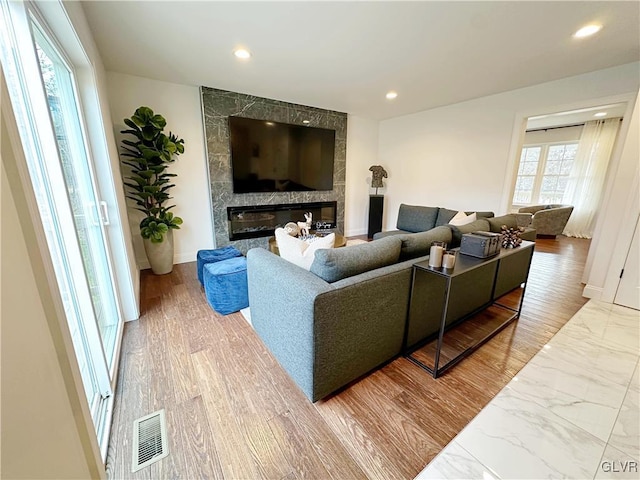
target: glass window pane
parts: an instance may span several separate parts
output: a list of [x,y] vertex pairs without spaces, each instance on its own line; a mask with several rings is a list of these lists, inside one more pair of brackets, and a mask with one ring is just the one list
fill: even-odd
[[548,157],[547,155],[548,160],[558,160],[562,159],[562,157],[564,150],[564,145],[552,145],[554,146],[550,146],[548,152]]
[[567,159],[574,159],[576,155],[578,147],[578,144],[569,144],[565,146],[564,158]]
[[519,184],[518,188],[522,190],[532,190],[534,185],[534,177],[528,176],[524,176],[519,179]]
[[559,161],[547,161],[545,167],[545,172],[543,172],[547,175],[551,174],[555,175],[559,173],[560,172],[561,162]]
[[114,359],[119,315],[115,299],[110,270],[106,256],[107,246],[103,235],[98,208],[99,202],[95,191],[77,106],[72,73],[57,51],[35,25],[34,32],[37,54],[50,112],[63,173],[65,185],[59,187],[66,188],[71,208],[83,264],[105,356],[109,367]]
[[566,189],[567,184],[568,180],[568,177],[562,176],[558,178],[557,187],[557,191],[560,193],[564,194],[564,192]]
[[557,177],[545,177],[547,176],[543,177],[541,188],[541,192],[547,193],[547,194],[555,191],[557,183]]
[[531,202],[531,193],[530,191],[526,191],[516,190],[514,194],[513,203],[516,204],[527,204]]
[[573,161],[571,160],[564,160],[562,163],[560,170],[560,174],[563,175],[569,175],[571,172],[573,165]]
[[537,162],[539,160],[541,149],[541,147],[530,147],[525,150],[527,150],[526,155],[526,161],[533,161]]
[[535,175],[537,171],[537,162],[525,162],[522,166],[522,170],[521,174],[528,175]]

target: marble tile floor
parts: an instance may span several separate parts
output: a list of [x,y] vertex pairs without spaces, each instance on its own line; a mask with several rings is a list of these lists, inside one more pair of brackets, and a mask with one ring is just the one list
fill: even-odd
[[540,479],[546,478],[591,479],[640,479],[640,311],[591,300],[574,316],[512,380],[438,455],[416,478],[420,480],[433,479]]

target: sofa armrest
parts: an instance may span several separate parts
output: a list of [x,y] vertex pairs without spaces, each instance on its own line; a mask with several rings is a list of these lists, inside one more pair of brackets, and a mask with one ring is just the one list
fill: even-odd
[[247,252],[247,267],[249,302],[252,324],[255,330],[281,365],[309,398],[313,396],[314,340],[314,310],[315,300],[318,295],[332,290],[332,286],[315,275],[299,267],[264,249],[254,248]]
[[313,401],[324,397],[395,357],[401,352],[408,311],[413,263],[429,258],[420,258],[398,263],[359,274],[333,283],[334,290],[317,295],[315,309],[315,339],[316,345]]
[[528,227],[531,225],[532,221],[533,214],[532,213],[524,212],[518,212],[520,213],[516,213],[512,214],[514,215],[516,219],[516,223],[518,227]]
[[532,227],[536,229],[539,235],[558,235],[562,233],[573,211],[573,206],[564,206],[562,207],[557,207],[540,210],[533,216]]
[[523,207],[518,210],[518,213],[527,213],[534,214],[539,211],[545,209],[549,206],[547,205],[530,205],[532,206]]
[[373,240],[377,240],[383,238],[396,235],[405,234],[410,234],[413,232],[409,232],[404,230],[390,230],[392,231],[378,232],[373,235]]

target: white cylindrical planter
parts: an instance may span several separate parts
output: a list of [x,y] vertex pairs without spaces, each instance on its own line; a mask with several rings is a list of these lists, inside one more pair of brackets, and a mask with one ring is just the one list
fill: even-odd
[[159,275],[170,273],[172,271],[174,250],[173,243],[173,230],[169,229],[165,234],[162,242],[158,243],[153,243],[148,239],[143,239],[144,248],[152,270],[154,274]]

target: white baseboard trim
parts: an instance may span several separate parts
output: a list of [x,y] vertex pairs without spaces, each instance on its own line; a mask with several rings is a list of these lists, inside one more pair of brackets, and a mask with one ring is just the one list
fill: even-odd
[[362,235],[366,235],[368,232],[368,230],[366,229],[356,229],[354,230],[350,230],[345,232],[344,236],[347,237],[358,236]]
[[[174,254],[174,259],[173,261],[174,265],[177,264],[187,263],[196,261],[197,252],[185,252]],[[145,257],[136,259],[139,270],[149,269],[150,265],[147,258]]]
[[184,263],[195,262],[197,257],[197,252],[182,252],[184,253],[180,253],[174,254],[174,264],[179,264]]
[[583,290],[583,294],[582,294],[584,297],[596,300],[600,300],[602,296],[603,292],[603,288],[601,287],[597,287],[590,285],[586,285]]

